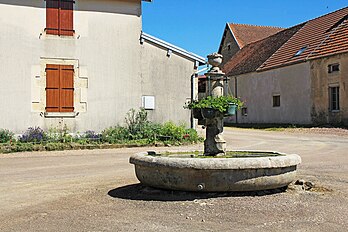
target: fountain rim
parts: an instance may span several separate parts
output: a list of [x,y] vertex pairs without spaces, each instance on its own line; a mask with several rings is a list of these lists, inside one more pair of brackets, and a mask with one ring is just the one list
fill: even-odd
[[[250,151],[246,150],[235,150],[242,152],[262,152],[274,154],[279,154],[279,156],[258,157],[236,158],[186,158],[171,157],[157,156],[151,156],[146,152],[142,152],[132,155],[129,160],[130,164],[152,167],[156,167],[181,168],[214,170],[237,169],[249,169],[272,168],[280,168],[299,165],[301,162],[301,157],[296,154],[287,154],[279,152],[273,151],[254,150]],[[181,152],[195,152],[193,151],[169,151],[172,153]]]

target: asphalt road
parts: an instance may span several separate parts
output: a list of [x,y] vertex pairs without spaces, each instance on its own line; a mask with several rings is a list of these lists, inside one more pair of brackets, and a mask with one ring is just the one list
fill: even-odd
[[256,150],[268,150],[299,154],[302,158],[302,163],[299,169],[299,178],[314,182],[316,187],[311,191],[304,191],[297,188],[284,191],[251,193],[247,194],[201,194],[158,190],[139,185],[132,166],[127,161],[131,154],[145,150],[202,150],[202,144],[188,147],[151,148],[81,151],[0,154],[0,231],[281,231],[347,231],[348,225],[348,136],[320,135],[264,131],[226,128],[225,135],[229,149]]

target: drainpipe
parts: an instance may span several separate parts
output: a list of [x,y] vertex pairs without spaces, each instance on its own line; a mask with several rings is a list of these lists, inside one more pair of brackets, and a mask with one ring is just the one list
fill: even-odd
[[[234,87],[235,97],[238,97],[238,85],[237,76],[234,77],[234,83],[235,81],[234,85],[235,89]],[[238,122],[238,111],[237,111],[235,117],[236,121],[236,125]]]
[[[195,100],[194,99],[195,82],[195,79],[197,74],[195,73],[191,75],[191,101]],[[197,129],[194,127],[196,127],[195,125],[192,111],[191,110],[190,124],[192,125],[190,125],[192,129]]]

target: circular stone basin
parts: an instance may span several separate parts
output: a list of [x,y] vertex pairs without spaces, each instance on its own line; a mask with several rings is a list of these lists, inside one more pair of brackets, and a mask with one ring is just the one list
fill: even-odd
[[237,151],[233,152],[228,152],[226,156],[220,157],[209,157],[201,156],[196,152],[168,152],[161,154],[157,154],[154,152],[144,152],[136,154],[130,157],[130,163],[135,165],[136,176],[142,184],[157,188],[188,191],[217,192],[240,191],[255,191],[273,189],[283,187],[288,185],[295,180],[297,165],[301,163],[300,156],[293,154],[286,154],[275,152],[245,151]]

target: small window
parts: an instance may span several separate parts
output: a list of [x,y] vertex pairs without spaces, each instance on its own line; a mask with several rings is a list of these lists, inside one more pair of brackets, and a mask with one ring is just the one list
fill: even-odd
[[231,49],[231,45],[229,43],[228,47],[228,51],[232,50]]
[[330,87],[329,90],[329,99],[330,111],[338,111],[340,110],[339,97],[339,87]]
[[280,107],[280,95],[274,95],[273,98],[273,107]]
[[340,70],[340,65],[338,64],[331,64],[329,65],[328,66],[328,73],[339,72]]
[[242,117],[243,116],[247,116],[247,107],[243,107],[241,110]]
[[303,47],[294,55],[294,57],[299,56],[307,49],[307,46]]

